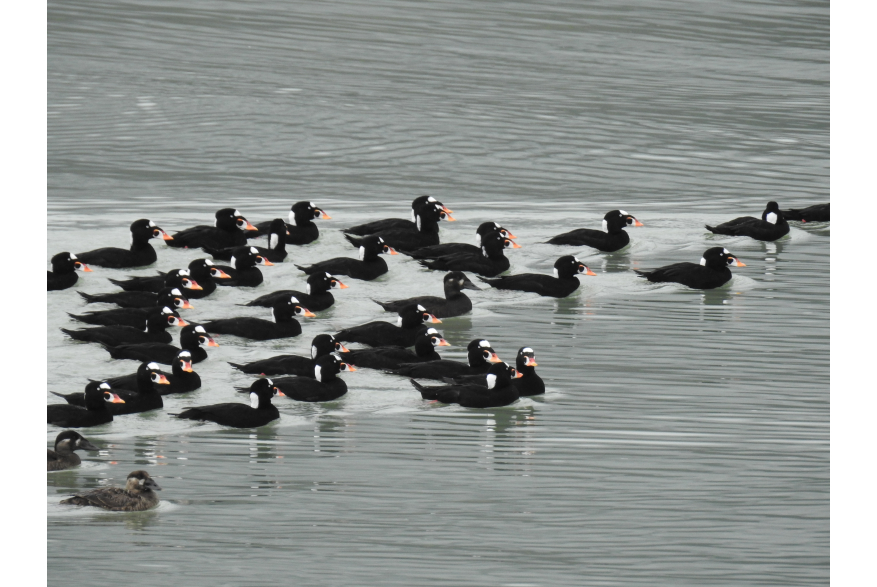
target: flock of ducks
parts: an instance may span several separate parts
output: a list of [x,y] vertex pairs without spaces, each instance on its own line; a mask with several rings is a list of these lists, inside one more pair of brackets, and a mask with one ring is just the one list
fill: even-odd
[[[303,331],[296,317],[312,317],[335,304],[332,291],[348,288],[338,276],[371,281],[389,271],[384,255],[408,254],[426,268],[448,272],[443,279],[444,296],[426,296],[375,302],[398,317],[396,324],[377,321],[314,337],[310,356],[280,355],[248,363],[230,363],[233,368],[259,377],[240,392],[248,393],[249,404],[235,402],[187,408],[175,417],[241,428],[260,427],[280,417],[272,399],[282,396],[298,401],[321,402],[336,400],[348,391],[340,373],[366,367],[407,377],[424,399],[475,408],[503,407],[523,396],[543,394],[546,386],[536,371],[535,350],[521,346],[513,367],[501,361],[487,340],[475,339],[467,346],[467,363],[442,359],[435,349],[449,344],[432,325],[469,312],[473,305],[463,290],[481,290],[465,273],[470,272],[492,288],[529,292],[561,299],[579,288],[578,275],[596,275],[572,254],[557,258],[553,275],[527,273],[500,276],[510,267],[504,251],[519,248],[511,231],[491,221],[478,226],[479,245],[439,242],[439,222],[453,220],[452,211],[434,198],[423,195],[412,202],[411,219],[383,219],[343,230],[345,237],[358,251],[358,257],[339,257],[296,267],[307,275],[306,291],[281,290],[257,297],[245,305],[271,308],[272,321],[249,317],[228,318],[193,324],[178,313],[192,307],[189,300],[207,297],[219,286],[257,287],[264,280],[260,268],[287,260],[287,245],[308,245],[320,236],[314,220],[331,218],[311,202],[294,203],[286,220],[280,218],[253,225],[233,207],[216,211],[214,225],[198,225],[170,235],[148,218],[132,222],[129,249],[109,247],[81,253],[62,252],[52,257],[47,279],[48,291],[72,288],[78,281],[77,272],[92,272],[91,266],[114,268],[143,267],[158,260],[151,239],[162,239],[172,248],[201,248],[214,259],[195,259],[186,268],[113,282],[123,291],[97,295],[78,292],[86,302],[116,304],[118,308],[69,315],[94,327],[62,331],[74,340],[99,344],[115,359],[132,359],[141,363],[135,374],[89,382],[82,393],[58,394],[66,403],[47,406],[48,423],[65,428],[88,427],[111,422],[115,416],[163,408],[163,395],[197,390],[202,382],[192,366],[207,359],[207,348],[218,346],[213,334],[233,335],[258,341],[296,337]],[[636,273],[652,282],[675,282],[697,289],[711,289],[727,283],[732,277],[729,267],[746,266],[723,246],[706,249],[699,263],[679,263]],[[789,233],[788,221],[829,222],[829,203],[798,210],[780,210],[776,202],[769,202],[761,217],[741,217],[707,229],[714,233],[773,241]],[[133,471],[124,487],[103,487],[62,500],[62,504],[94,506],[116,511],[138,511],[157,506],[159,485],[144,471]],[[626,228],[644,225],[622,209],[606,213],[601,230],[580,228],[551,238],[547,243],[560,246],[587,246],[603,252],[615,252],[631,243]],[[98,450],[75,430],[63,430],[48,453],[48,471],[58,471],[81,464],[76,450]],[[169,327],[180,327],[179,347],[173,345]],[[267,247],[251,246],[247,240],[265,236]],[[371,348],[347,349],[344,343],[357,342]],[[431,379],[440,385],[423,385],[414,379]]]

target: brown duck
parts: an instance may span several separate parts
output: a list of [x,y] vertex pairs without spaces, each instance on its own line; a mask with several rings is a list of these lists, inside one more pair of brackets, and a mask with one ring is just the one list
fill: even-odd
[[115,487],[106,487],[75,495],[60,502],[62,504],[100,507],[112,511],[142,511],[157,506],[160,500],[155,492],[161,490],[160,486],[153,480],[147,472],[139,470],[129,474],[125,488]]
[[59,434],[56,438],[54,446],[54,450],[47,449],[47,471],[55,471],[67,469],[77,466],[81,463],[81,458],[73,451],[80,450],[98,451],[99,449],[75,431],[67,430]]

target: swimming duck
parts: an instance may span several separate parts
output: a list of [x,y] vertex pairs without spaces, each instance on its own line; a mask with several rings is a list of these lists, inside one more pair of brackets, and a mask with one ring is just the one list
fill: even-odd
[[335,334],[336,341],[345,342],[357,342],[371,346],[396,346],[409,347],[414,345],[416,334],[423,323],[438,323],[442,321],[430,314],[421,306],[413,304],[402,309],[398,313],[398,325],[382,321],[376,321],[346,329]]
[[81,459],[74,451],[79,450],[98,451],[99,449],[75,431],[68,430],[60,433],[56,438],[54,445],[54,450],[47,449],[47,471],[55,471],[67,469],[77,466],[81,463]]
[[129,249],[110,247],[98,249],[78,254],[78,258],[81,262],[96,266],[111,268],[125,268],[145,266],[154,263],[157,259],[157,255],[149,240],[153,238],[161,238],[170,243],[173,239],[153,222],[147,219],[140,219],[131,224],[130,228],[131,234],[131,245]]
[[[138,369],[135,375],[135,384],[134,389],[123,389],[114,387],[109,379],[102,382],[110,385],[117,396],[123,400],[122,402],[109,404],[108,409],[115,416],[141,412],[163,408],[161,396],[152,384],[164,386],[169,385],[168,379],[161,372],[157,363],[143,363]],[[83,392],[67,394],[51,392],[55,395],[63,398],[71,405],[85,407],[86,396]],[[127,375],[125,379],[127,384]]]
[[63,500],[59,503],[66,505],[91,506],[98,507],[111,511],[143,511],[155,507],[159,502],[159,498],[155,492],[161,490],[160,486],[154,481],[146,471],[133,471],[128,475],[125,488],[115,487],[103,487],[79,494]]
[[388,272],[388,267],[386,261],[378,256],[382,254],[397,255],[396,251],[387,245],[380,236],[370,235],[362,238],[361,245],[359,249],[359,259],[340,257],[318,262],[308,266],[295,265],[306,274],[325,273],[333,275],[345,275],[357,279],[370,281]]
[[807,208],[783,210],[781,214],[786,221],[814,222],[830,222],[830,203],[812,205]]
[[512,379],[522,377],[516,370],[504,363],[493,364],[485,376],[486,388],[480,385],[470,384],[452,384],[440,386],[423,386],[413,379],[408,380],[420,392],[423,399],[435,400],[448,404],[458,404],[464,407],[481,408],[499,407],[511,404],[520,397],[518,390],[512,383]]
[[446,377],[454,378],[460,376],[485,374],[490,368],[491,364],[502,362],[487,340],[483,339],[474,339],[467,346],[467,356],[468,364],[456,361],[444,359],[422,363],[405,363],[390,371],[396,374],[416,378],[424,378],[442,380]]
[[313,273],[307,277],[306,293],[294,290],[280,290],[259,297],[243,305],[250,306],[272,307],[278,301],[295,297],[306,307],[312,311],[323,311],[334,305],[334,298],[329,289],[345,289],[349,287],[329,273]]
[[[87,294],[83,292],[76,292],[88,303],[107,303],[119,305],[119,309],[151,309],[157,306],[167,306],[178,310],[183,309],[189,309],[193,307],[178,287],[171,288],[167,287],[156,294],[149,292],[117,292],[106,294]],[[91,312],[88,314],[98,314],[101,312]]]
[[279,418],[279,412],[272,402],[272,397],[285,395],[274,384],[271,379],[266,378],[255,381],[251,386],[249,390],[250,401],[249,405],[238,403],[227,403],[189,408],[178,414],[174,414],[179,418],[185,419],[214,422],[221,425],[239,428],[251,428],[263,426]]
[[503,227],[492,221],[481,223],[476,231],[476,245],[461,243],[446,243],[425,247],[406,253],[408,255],[416,259],[434,259],[449,255],[461,254],[476,255],[481,254],[481,247],[483,243],[483,237],[493,232],[498,232],[503,238],[514,240],[516,237]]
[[749,217],[740,217],[713,227],[705,224],[706,228],[715,234],[734,236],[748,236],[757,240],[768,241],[774,241],[789,233],[790,228],[776,202],[770,201],[763,213],[761,218]]
[[394,218],[375,221],[344,229],[343,232],[354,235],[364,236],[377,233],[384,230],[399,229],[416,230],[416,211],[421,207],[427,204],[437,205],[448,215],[454,213],[433,197],[426,195],[415,198],[412,202],[411,207],[411,220],[399,219]]
[[218,343],[211,337],[207,333],[203,326],[190,324],[182,329],[180,336],[181,349],[170,344],[156,343],[123,344],[114,346],[106,344],[102,345],[114,359],[130,359],[145,362],[153,362],[171,365],[182,349],[190,351],[193,364],[207,359],[207,354],[203,347],[219,347]]
[[[313,219],[332,219],[327,213],[311,202],[302,201],[292,205],[289,215],[289,222],[286,226],[287,230],[286,243],[294,245],[306,245],[318,239],[319,231],[317,225],[313,223]],[[269,230],[272,221],[267,221],[256,225],[259,231],[252,234],[250,238],[264,236]]]
[[[415,210],[416,220],[412,228],[393,228],[376,232],[372,235],[381,237],[387,245],[399,251],[410,251],[427,246],[439,244],[439,228],[438,224],[440,220],[454,221],[455,219],[445,212],[442,207],[437,204],[426,204]],[[363,245],[363,237],[345,234],[345,238],[357,248]]]
[[313,339],[311,347],[311,357],[305,357],[294,355],[280,355],[246,364],[228,363],[233,367],[245,373],[260,375],[277,375],[284,374],[313,377],[316,360],[324,356],[337,352],[348,353],[347,349],[330,334],[320,334]]
[[[157,370],[155,363],[150,363],[153,372],[150,376],[154,389],[161,395],[190,392],[201,387],[201,378],[192,368],[192,355],[190,351],[183,349],[178,354],[176,358],[172,363],[172,369],[171,373]],[[142,375],[139,370],[132,374],[110,378],[102,380],[109,384],[113,390],[130,390],[137,391],[140,384],[137,379]],[[161,381],[155,374],[164,376],[165,381]],[[61,396],[67,398],[70,396]]]
[[246,246],[236,248],[231,259],[231,267],[220,266],[231,278],[219,282],[218,285],[237,287],[254,287],[259,285],[263,282],[264,278],[257,265],[268,266],[273,266],[274,264],[258,253],[258,249],[250,246]]
[[109,310],[90,312],[80,315],[68,313],[70,317],[81,322],[94,325],[120,325],[138,328],[145,323],[150,315],[163,312],[172,308],[191,309],[191,304],[184,298],[171,297],[172,306],[157,306],[150,308],[118,308]]
[[86,329],[72,330],[61,328],[60,330],[75,340],[87,342],[99,342],[114,345],[151,342],[168,343],[172,340],[172,335],[165,330],[170,326],[185,326],[189,324],[180,317],[178,313],[170,308],[164,307],[150,314],[145,321],[145,329],[137,327],[116,325],[95,327]]
[[137,291],[158,292],[170,285],[177,287],[176,277],[180,279],[179,285],[186,286],[182,279],[189,278],[196,281],[197,287],[188,286],[187,297],[194,299],[200,299],[206,297],[214,292],[216,288],[214,277],[218,279],[230,279],[229,275],[216,266],[208,259],[195,259],[189,263],[188,268],[184,270],[175,270],[167,273],[161,272],[154,276],[132,277],[126,280],[118,280],[110,279],[110,281],[127,291]]
[[495,276],[509,269],[510,263],[504,255],[504,248],[521,248],[521,246],[509,239],[502,237],[499,232],[494,231],[482,237],[481,253],[475,254],[470,252],[453,254],[439,257],[434,259],[420,259],[419,262],[427,268],[436,270],[469,271],[489,277]]
[[327,355],[315,360],[313,377],[284,377],[275,379],[274,384],[289,398],[297,401],[310,402],[321,402],[334,401],[347,393],[347,386],[345,382],[336,376],[342,371],[357,371],[354,367],[344,362],[337,355]]
[[200,225],[183,230],[173,235],[173,240],[168,243],[170,247],[181,248],[197,248],[206,247],[218,249],[243,246],[247,241],[247,232],[258,230],[244,218],[239,211],[233,208],[224,208],[216,212],[214,226]]
[[439,318],[443,318],[459,316],[470,312],[472,308],[472,301],[460,290],[465,289],[480,290],[462,271],[453,271],[446,274],[443,279],[445,298],[434,296],[420,296],[406,299],[387,302],[374,301],[386,311],[398,312],[401,308],[413,304],[418,304],[424,307],[430,313]]
[[[191,278],[190,273],[188,269],[174,269],[165,274],[163,287],[156,289],[150,285],[146,288],[145,293],[153,293],[165,288],[176,288],[185,292],[186,297],[194,297],[196,291],[203,289],[195,280]],[[128,292],[140,292],[145,291],[140,289],[143,285],[142,278],[136,277],[125,280],[120,280],[109,278],[110,282]]]
[[725,284],[732,278],[732,274],[728,267],[733,266],[743,267],[747,266],[721,246],[706,250],[699,264],[687,262],[673,264],[650,271],[634,270],[638,275],[656,283],[665,282],[673,282],[697,289],[712,289]]
[[442,359],[434,347],[450,345],[435,328],[421,328],[416,335],[413,352],[407,348],[396,346],[377,347],[366,349],[351,350],[345,357],[347,363],[360,367],[375,369],[394,369],[399,368],[401,364],[434,361]]
[[[512,383],[517,389],[521,397],[544,394],[545,390],[545,386],[544,382],[536,372],[535,367],[538,365],[535,358],[535,351],[530,347],[523,347],[519,349],[516,358],[516,370],[521,377],[512,379]],[[461,383],[474,384],[482,386],[487,386],[487,381],[482,374],[478,375],[459,376],[453,379],[445,378],[447,383]]]
[[493,279],[478,278],[497,289],[522,291],[536,293],[540,295],[561,298],[567,297],[575,291],[580,285],[577,275],[582,273],[592,276],[597,275],[574,256],[562,256],[554,263],[554,276],[530,273],[505,276]]
[[77,259],[76,255],[68,252],[63,252],[55,255],[51,258],[52,271],[47,271],[47,291],[54,291],[67,289],[75,285],[78,280],[78,276],[75,271],[89,272],[93,272],[88,266]]
[[624,229],[629,226],[640,227],[644,225],[633,216],[622,210],[613,210],[604,215],[602,231],[582,228],[558,235],[548,240],[548,244],[559,245],[588,246],[604,252],[612,252],[617,251],[629,244],[630,238]]
[[112,422],[113,416],[107,406],[108,403],[121,403],[125,402],[116,394],[112,393],[108,384],[104,382],[91,382],[86,385],[85,396],[85,408],[68,404],[52,404],[47,406],[47,423],[66,428],[89,427]]
[[294,316],[314,317],[315,315],[306,308],[302,307],[296,297],[291,297],[284,301],[278,301],[272,308],[272,314],[274,322],[262,319],[249,317],[240,317],[216,320],[204,322],[203,326],[211,332],[219,334],[228,334],[255,340],[268,340],[298,336],[302,331],[301,326]]
[[[289,234],[284,219],[278,218],[270,222],[268,229],[268,248],[255,246],[258,254],[264,257],[273,263],[279,263],[284,261],[288,254],[285,247],[288,234]],[[234,251],[235,247],[231,247],[222,249],[216,249],[208,247],[202,247],[203,250],[209,254],[215,259],[226,261],[230,261]]]

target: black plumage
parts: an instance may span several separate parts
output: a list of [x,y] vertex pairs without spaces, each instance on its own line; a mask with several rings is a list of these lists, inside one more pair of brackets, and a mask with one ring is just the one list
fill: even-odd
[[397,255],[396,251],[387,245],[380,236],[370,235],[362,238],[361,244],[359,248],[359,259],[344,257],[339,257],[315,263],[309,266],[296,265],[296,267],[307,274],[324,273],[349,276],[353,278],[367,281],[375,279],[388,271],[387,262],[378,255],[384,254]]
[[335,334],[336,340],[343,342],[357,342],[371,346],[397,346],[408,347],[413,346],[417,332],[423,323],[441,323],[439,319],[425,311],[422,306],[410,305],[399,311],[398,326],[387,322],[377,321],[345,329]]
[[47,406],[47,423],[66,428],[89,427],[112,422],[113,416],[107,406],[108,403],[122,403],[122,399],[111,391],[109,385],[103,382],[91,382],[86,386],[85,397],[85,408],[68,404],[51,404]]
[[482,244],[480,253],[465,252],[452,254],[430,259],[419,259],[420,263],[429,269],[451,271],[468,271],[489,277],[495,276],[509,269],[510,264],[504,253],[504,248],[522,248],[512,240],[502,237],[499,232],[494,231],[482,237]]
[[250,317],[241,317],[204,321],[203,326],[211,332],[218,334],[227,334],[254,340],[268,340],[298,336],[302,331],[301,326],[294,316],[314,317],[315,315],[300,304],[296,298],[292,297],[282,301],[278,301],[272,308],[273,321]]
[[184,326],[188,324],[181,318],[177,312],[165,307],[149,315],[145,321],[145,328],[119,325],[101,326],[86,329],[72,330],[61,328],[60,330],[75,340],[87,342],[97,342],[113,346],[114,345],[152,342],[167,343],[172,340],[172,335],[165,330],[171,325]]
[[719,246],[706,250],[699,264],[687,262],[673,264],[650,271],[635,270],[636,273],[652,282],[658,283],[665,282],[673,282],[697,289],[712,289],[727,283],[733,276],[728,266],[746,266],[741,262],[726,249]]
[[259,375],[279,375],[284,374],[313,377],[316,360],[322,357],[336,352],[347,353],[347,349],[330,334],[319,334],[312,341],[310,358],[289,354],[276,356],[244,364],[229,362],[231,366],[245,373]]
[[250,306],[272,307],[278,301],[294,297],[300,301],[302,305],[312,311],[323,311],[334,305],[334,297],[329,290],[334,289],[345,289],[349,287],[330,274],[326,273],[313,273],[307,277],[306,292],[302,292],[295,290],[280,290],[259,297],[243,305]]
[[[289,215],[289,222],[286,226],[287,230],[286,243],[293,245],[304,245],[309,244],[319,238],[319,230],[313,219],[332,219],[327,213],[310,202],[301,201],[292,205]],[[269,231],[272,221],[266,221],[256,225],[259,232],[251,233],[250,238],[263,236]]]
[[787,221],[814,222],[830,222],[830,203],[812,205],[807,208],[783,210],[782,215]]
[[[273,263],[279,263],[284,261],[288,254],[286,248],[286,241],[288,233],[286,224],[281,217],[270,222],[267,233],[269,247],[254,246],[258,253]],[[206,247],[202,247],[203,250],[209,254],[215,259],[226,261],[230,261],[236,247],[217,249]]]
[[483,408],[498,407],[508,405],[518,400],[520,396],[516,387],[512,385],[512,377],[521,377],[515,370],[504,363],[500,363],[491,366],[485,377],[487,386],[472,384],[451,384],[439,386],[423,386],[413,379],[410,379],[411,384],[420,392],[423,399],[439,401],[448,404],[458,404],[464,407]]
[[234,403],[224,403],[190,408],[176,414],[177,418],[213,422],[221,425],[239,428],[251,428],[263,426],[279,418],[279,412],[272,402],[272,398],[278,395],[283,395],[273,383],[271,379],[265,378],[255,381],[250,387],[250,404]]
[[319,402],[334,401],[347,393],[347,386],[345,382],[336,376],[342,371],[354,371],[357,370],[334,355],[328,355],[322,357],[315,362],[313,377],[284,377],[275,379],[274,384],[289,398],[297,401],[310,402]]
[[740,217],[713,227],[705,224],[706,228],[715,234],[734,236],[745,236],[764,241],[774,241],[789,233],[790,228],[776,202],[770,201],[763,213],[761,218],[749,217]]
[[461,290],[465,289],[480,290],[462,271],[453,271],[446,274],[443,279],[445,297],[429,296],[421,296],[400,300],[385,302],[373,300],[386,311],[397,312],[406,306],[414,304],[422,306],[430,313],[439,318],[443,318],[459,316],[470,312],[472,308],[472,302]]
[[129,249],[110,247],[98,249],[77,254],[80,261],[91,265],[110,268],[125,268],[145,266],[154,263],[157,259],[157,255],[149,240],[155,238],[161,238],[170,243],[173,239],[149,219],[140,219],[131,224],[130,228],[131,234],[131,244]]
[[243,246],[235,249],[231,259],[231,267],[219,266],[219,268],[229,275],[229,279],[221,280],[218,285],[237,287],[254,287],[259,285],[263,282],[264,278],[257,265],[268,266],[273,266],[273,263],[269,261],[264,257],[260,255],[255,247],[247,246]]
[[68,252],[63,252],[55,255],[51,258],[52,271],[47,271],[47,291],[54,291],[67,289],[75,285],[78,280],[78,276],[76,271],[89,272],[93,271],[85,264],[77,259],[76,255]]
[[421,328],[416,335],[413,351],[407,348],[396,346],[390,346],[351,350],[343,359],[348,363],[360,367],[376,369],[396,369],[402,364],[441,360],[440,356],[434,347],[450,345],[434,328]]
[[217,249],[242,246],[246,244],[248,233],[258,230],[252,225],[236,210],[232,208],[225,208],[216,212],[214,226],[200,225],[179,231],[173,235],[173,240],[168,242],[169,246],[177,248],[196,248],[207,247]]
[[406,254],[416,259],[433,259],[450,255],[463,254],[476,255],[480,254],[484,236],[496,231],[504,238],[513,240],[517,238],[506,229],[495,222],[489,221],[481,224],[476,231],[476,245],[461,243],[444,243],[421,248],[404,254]]
[[144,362],[153,362],[170,365],[176,358],[181,350],[187,350],[191,353],[192,363],[198,363],[207,359],[207,354],[203,347],[219,347],[218,343],[211,337],[207,333],[202,325],[188,325],[183,328],[180,334],[180,344],[182,348],[163,343],[147,343],[112,345],[102,345],[114,359],[129,359]]
[[444,359],[436,361],[431,361],[424,363],[405,363],[389,371],[396,374],[414,378],[424,378],[442,380],[446,377],[454,378],[459,376],[485,374],[489,370],[492,363],[502,362],[488,341],[484,339],[475,339],[467,345],[467,363]]
[[617,251],[629,244],[630,238],[624,229],[629,226],[644,226],[635,217],[622,210],[613,210],[604,215],[602,231],[591,229],[578,229],[555,236],[546,242],[555,245],[584,246],[592,247],[603,252],[612,252]]
[[449,215],[454,213],[433,197],[426,195],[415,198],[412,202],[411,207],[411,220],[394,218],[378,220],[344,229],[343,232],[354,235],[363,236],[371,234],[375,234],[381,231],[395,229],[401,229],[416,230],[416,210],[427,204],[432,204],[440,206],[443,211]]
[[[450,215],[444,212],[440,205],[428,203],[419,207],[415,212],[416,222],[410,227],[384,229],[371,234],[382,238],[388,246],[400,251],[411,251],[427,246],[439,244],[439,220],[455,221]],[[364,237],[345,234],[345,238],[352,244],[358,248],[362,245]]]
[[557,259],[554,265],[554,276],[539,274],[519,274],[499,277],[494,279],[478,278],[484,282],[497,289],[522,291],[534,293],[544,296],[559,298],[567,297],[579,288],[580,284],[577,275],[581,273],[592,276],[597,275],[574,256],[564,256]]

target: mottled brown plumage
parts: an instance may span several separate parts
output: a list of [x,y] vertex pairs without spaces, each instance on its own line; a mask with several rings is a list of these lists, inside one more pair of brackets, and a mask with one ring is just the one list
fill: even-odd
[[129,474],[125,488],[115,487],[100,488],[84,493],[75,495],[60,502],[62,504],[100,507],[112,511],[141,511],[149,509],[158,505],[159,499],[155,491],[162,490],[146,471],[135,471]]
[[73,431],[64,431],[57,436],[54,445],[56,450],[47,449],[47,471],[55,471],[62,470],[78,466],[81,462],[80,458],[74,451],[78,449],[94,451],[100,450],[92,444],[78,433]]

